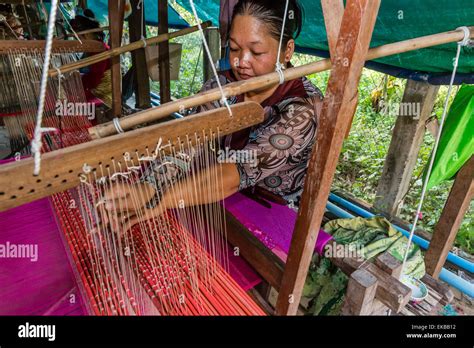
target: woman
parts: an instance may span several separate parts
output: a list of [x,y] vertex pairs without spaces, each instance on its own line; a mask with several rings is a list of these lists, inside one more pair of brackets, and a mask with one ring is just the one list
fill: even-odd
[[[218,163],[222,172],[222,182],[215,182],[213,174],[217,168],[204,169],[191,179],[178,182],[178,189],[161,192],[158,188],[159,175],[152,164],[147,170],[143,182],[139,183],[139,188],[144,194],[140,205],[153,210],[153,216],[161,214],[167,209],[177,208],[175,204],[183,199],[172,192],[187,192],[195,205],[217,202],[241,190],[251,187],[259,187],[283,198],[288,203],[297,207],[301,196],[305,172],[315,138],[317,126],[317,117],[322,100],[322,93],[305,78],[301,78],[234,97],[229,102],[255,101],[261,104],[265,111],[265,119],[263,123],[223,138],[224,146],[233,149],[239,149],[257,154],[257,165],[250,163]],[[222,84],[248,79],[275,71],[285,5],[284,1],[279,2],[271,0],[240,0],[234,8],[229,36],[231,70],[221,73],[219,77]],[[301,31],[302,19],[302,12],[296,0],[291,0],[289,4],[289,10],[284,32],[280,61],[284,68],[291,66],[290,61],[294,52],[296,38]],[[134,207],[130,188],[124,188],[106,192],[106,208],[116,213],[116,207]],[[199,112],[220,107],[218,102],[201,105]],[[204,84],[203,91],[217,86],[215,79]],[[133,216],[130,222],[134,224],[139,220]],[[124,213],[134,215],[130,209]],[[213,192],[211,196],[203,193]],[[223,186],[223,190],[215,189]]]
[[[110,60],[107,59],[85,68],[81,69],[83,86],[85,91],[87,100],[92,100],[97,98],[101,99],[109,108],[112,104],[112,100]],[[71,26],[75,32],[80,32],[100,28],[100,24],[95,18],[94,14],[90,9],[85,9],[82,15],[78,15],[73,19],[71,21]],[[98,32],[79,34],[79,37],[84,40],[96,40],[102,42],[105,50],[109,50],[111,48],[104,42],[105,36],[103,31],[98,31]]]

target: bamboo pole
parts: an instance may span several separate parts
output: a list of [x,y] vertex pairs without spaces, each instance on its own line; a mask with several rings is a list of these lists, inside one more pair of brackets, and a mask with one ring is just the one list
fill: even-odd
[[[161,35],[145,40],[146,44],[141,40],[110,50],[85,58],[73,63],[64,65],[59,68],[60,72],[64,73],[79,69],[119,55],[124,53],[129,52],[151,45],[170,40],[174,38],[189,34],[198,30],[198,26],[193,26],[181,30]],[[56,69],[49,69],[49,76],[53,77],[57,76],[58,72]],[[203,28],[208,28],[211,24],[210,20],[201,24]]]
[[[124,117],[120,118],[120,125],[123,130],[128,130],[138,125],[158,120],[180,110],[193,107],[217,100],[221,99],[221,94],[218,87],[201,93],[164,104],[152,109],[140,112]],[[425,36],[385,45],[370,49],[365,60],[371,60],[397,54],[438,45],[461,41],[464,37],[464,32],[460,29],[447,32]],[[269,87],[279,83],[279,75],[275,72],[244,80],[231,83],[222,87],[226,96],[234,96],[258,89]],[[325,59],[319,61],[284,70],[285,82],[290,80],[331,69],[331,64],[330,59]],[[111,121],[88,129],[93,139],[109,136],[117,133],[115,126]],[[472,40],[474,37],[474,27],[469,27]]]

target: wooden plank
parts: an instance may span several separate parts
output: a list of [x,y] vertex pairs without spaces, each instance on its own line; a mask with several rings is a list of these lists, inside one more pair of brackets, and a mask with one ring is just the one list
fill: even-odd
[[336,49],[337,39],[339,35],[340,28],[344,12],[344,5],[343,0],[321,0],[321,4],[322,8],[327,35],[330,53],[331,58],[336,57]]
[[[335,57],[336,53],[336,49],[337,39],[339,35],[340,28],[342,19],[344,12],[344,4],[343,0],[321,0],[322,9],[325,23],[331,60]],[[355,113],[355,111],[352,116],[351,121],[348,126],[345,136],[346,139],[349,135]],[[351,107],[355,109],[357,105],[358,100],[357,96],[352,100],[353,104]]]
[[[102,44],[95,40],[83,40],[81,45],[78,41],[72,40],[54,40],[53,43],[52,50],[54,53],[58,53],[64,50],[71,52],[81,52],[94,53],[103,52],[104,48]],[[0,40],[0,54],[6,54],[10,53],[10,50],[18,50],[22,49],[29,50],[45,50],[46,41],[42,40]]]
[[425,274],[420,280],[428,286],[434,289],[443,299],[445,301],[448,303],[452,302],[454,299],[454,294],[450,287],[446,284],[434,278],[428,274]]
[[[367,262],[364,263],[362,260],[348,257],[329,257],[332,263],[347,275],[350,275],[358,269],[365,269],[377,278],[378,284],[375,298],[397,313],[409,302],[411,294],[411,290],[397,279],[387,273],[374,264]],[[325,253],[326,256],[326,250],[337,250],[337,244],[334,240],[326,244]]]
[[[169,41],[164,41],[159,44],[159,57],[158,62],[159,66],[160,88],[160,103],[163,104],[171,101],[170,74]],[[158,0],[158,18],[159,16],[158,25],[158,33],[163,34],[168,33],[168,0]]]
[[380,2],[380,0],[348,0],[341,25],[341,29],[336,48],[337,57],[330,76],[321,114],[319,120],[319,128],[305,179],[304,190],[283,279],[277,303],[276,313],[280,315],[294,315],[297,311],[299,302],[324,212],[330,188],[343,142],[345,132],[355,110],[351,101],[357,94],[358,84],[367,53]]
[[[219,130],[221,135],[230,134],[253,125],[263,122],[263,108],[255,102],[245,102],[231,106],[233,113],[233,117],[229,118],[228,110],[224,107],[172,121],[144,128],[107,138],[96,140],[47,153],[42,155],[41,172],[39,176],[33,176],[34,163],[32,158],[23,159],[19,161],[0,166],[0,211],[8,209],[77,186],[80,182],[80,175],[84,173],[83,167],[86,163],[92,171],[109,166],[110,173],[114,172],[113,162],[117,165],[117,171],[124,170],[126,165],[137,165],[138,157],[154,151],[161,137],[163,146],[169,142],[178,146],[179,138],[184,139],[190,134],[198,132],[200,136],[208,136],[209,138]],[[124,154],[129,151],[131,162],[125,162]],[[195,139],[191,136],[190,140],[195,143]],[[118,167],[119,161],[123,167]]]
[[212,66],[213,65],[215,66],[217,61],[220,59],[220,35],[219,28],[215,27],[210,27],[204,30],[204,36],[210,50],[212,58],[212,62],[210,62],[203,46],[202,50],[204,51],[203,58],[203,67],[204,81],[208,81],[214,77]]
[[432,238],[427,252],[425,258],[426,271],[434,278],[438,278],[448,254],[451,249],[463,218],[469,207],[471,201],[474,195],[474,155],[464,165],[460,170],[457,175],[439,220],[434,230]]
[[[386,158],[381,178],[379,181],[377,191],[374,207],[385,212],[391,216],[397,215],[401,206],[403,198],[408,189],[416,163],[418,154],[425,132],[425,125],[431,114],[436,98],[440,86],[433,86],[427,83],[407,80],[404,95],[399,107],[398,116],[394,129],[389,149]],[[387,104],[387,110],[392,109],[391,105]]]
[[[108,4],[110,33],[110,40],[111,50],[121,46],[123,23],[123,15],[124,0],[108,0]],[[121,116],[122,99],[121,96],[121,85],[122,79],[120,61],[120,56],[111,58],[112,92],[112,113],[115,118]]]
[[381,254],[375,259],[375,265],[376,265],[385,272],[390,275],[396,279],[399,279],[401,275],[402,271],[402,263],[399,261],[388,252],[385,252]]
[[[150,84],[147,66],[145,50],[144,48],[132,51],[132,63],[135,70],[135,76],[134,87],[136,99],[135,108],[146,109],[151,108]],[[142,38],[142,33],[146,39],[146,34],[144,16],[142,22],[142,10],[146,12],[145,2],[141,2],[141,10],[135,10],[140,2],[142,0],[132,0],[131,5],[134,10],[129,18],[129,33],[131,42],[137,41]]]
[[226,211],[226,228],[228,241],[235,247],[238,247],[239,253],[271,286],[278,290],[280,289],[284,266],[284,262],[277,256],[267,248],[233,216],[230,212]]
[[344,303],[342,309],[342,315],[370,315],[372,311],[373,303],[375,296],[378,282],[376,277],[366,270],[362,269],[359,269],[351,274],[348,284]]

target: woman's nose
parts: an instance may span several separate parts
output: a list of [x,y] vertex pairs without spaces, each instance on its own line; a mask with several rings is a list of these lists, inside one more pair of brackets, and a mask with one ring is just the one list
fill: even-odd
[[250,64],[251,56],[250,52],[244,52],[240,55],[239,60],[239,64],[240,68],[250,68]]

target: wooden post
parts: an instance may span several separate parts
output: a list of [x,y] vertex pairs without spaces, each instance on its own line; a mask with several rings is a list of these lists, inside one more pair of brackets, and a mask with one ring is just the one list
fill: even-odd
[[436,279],[437,279],[445,262],[449,251],[450,251],[463,218],[474,196],[474,156],[472,156],[469,161],[465,163],[458,173],[455,180],[439,220],[434,230],[432,239],[425,257],[426,272]]
[[[165,41],[159,44],[159,57],[158,62],[159,66],[160,88],[160,103],[163,104],[171,101],[170,80],[170,72],[169,49],[169,41]],[[158,34],[168,33],[168,0],[158,0],[158,15],[159,19],[158,28]]]
[[[144,48],[132,51],[132,63],[135,70],[134,88],[136,100],[135,108],[146,109],[151,107],[150,86],[146,58],[145,49]],[[133,10],[131,15],[129,18],[129,22],[130,42],[134,42],[140,40],[143,32],[143,37],[146,38],[146,25],[144,15],[142,20],[142,15],[141,10],[145,11],[145,2],[142,1],[140,10],[136,10],[140,0],[132,0],[131,3]]]
[[[108,0],[110,35],[110,40],[111,48],[113,49],[121,46],[122,32],[123,28],[124,4],[124,0]],[[122,104],[121,91],[121,81],[122,77],[121,75],[120,56],[111,59],[112,67],[111,65],[112,85],[112,112],[114,117],[118,117],[121,116],[121,108]]]
[[210,27],[204,30],[204,36],[210,50],[212,58],[212,62],[210,62],[207,55],[205,50],[203,46],[203,67],[204,81],[207,81],[214,77],[214,76],[211,64],[215,66],[220,57],[220,33],[218,27]]
[[[331,60],[332,62],[336,55],[336,48],[337,40],[344,11],[344,5],[343,0],[321,0],[322,9],[324,17],[325,25],[330,53]],[[346,139],[349,135],[352,123],[355,113],[354,113],[348,126],[345,136]],[[352,107],[355,109],[359,98],[354,98]]]
[[369,315],[372,313],[373,303],[375,298],[377,287],[377,278],[365,269],[359,269],[351,274],[346,291],[346,295],[344,304],[342,308],[342,315]]
[[321,0],[321,4],[323,12],[324,18],[328,41],[331,59],[333,60],[336,55],[336,46],[342,20],[344,12],[344,5],[343,0]]
[[317,237],[321,223],[345,133],[352,116],[355,111],[352,100],[357,97],[357,89],[378,11],[380,0],[348,0],[341,25],[340,34],[337,42],[335,63],[332,67],[322,111],[319,120],[319,127],[315,143],[305,179],[304,190],[294,231],[276,308],[276,313],[280,315],[296,314]]
[[[406,84],[404,95],[399,107],[397,120],[394,129],[389,149],[386,158],[381,178],[378,185],[374,207],[392,216],[397,215],[401,206],[402,200],[408,189],[425,131],[425,127],[427,120],[431,114],[439,87],[430,85],[424,82],[417,82],[409,79]],[[391,105],[386,105],[388,110],[387,115],[390,111]]]

